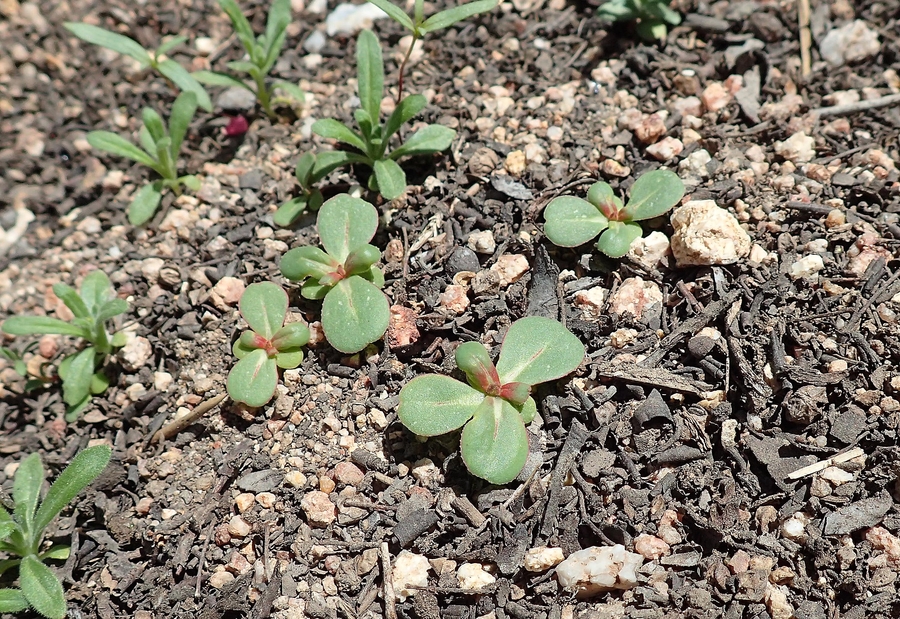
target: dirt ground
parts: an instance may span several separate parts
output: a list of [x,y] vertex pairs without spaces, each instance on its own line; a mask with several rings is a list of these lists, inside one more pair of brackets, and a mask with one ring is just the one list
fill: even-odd
[[[62,312],[50,286],[102,268],[132,308],[118,324],[138,341],[117,361],[114,384],[74,423],[66,424],[59,385],[27,393],[10,366],[0,370],[0,487],[10,490],[16,462],[36,451],[55,474],[80,448],[103,441],[115,449],[110,467],[57,523],[52,537],[72,542],[72,557],[59,567],[73,617],[196,618],[571,618],[656,617],[810,619],[900,617],[900,394],[900,174],[900,105],[857,105],[900,92],[900,2],[812,3],[811,73],[804,75],[795,2],[676,2],[685,19],[664,45],[641,45],[628,25],[607,26],[593,16],[596,6],[559,0],[517,0],[425,41],[405,84],[431,101],[419,120],[447,125],[459,132],[449,153],[406,163],[411,190],[393,203],[376,203],[383,218],[374,242],[384,250],[385,289],[397,315],[383,344],[349,359],[318,341],[300,368],[285,372],[276,400],[259,410],[243,410],[221,397],[240,328],[234,286],[279,278],[278,261],[287,248],[316,242],[312,215],[288,230],[274,227],[271,213],[297,190],[292,168],[302,153],[331,146],[309,132],[318,117],[351,121],[355,101],[355,35],[314,36],[337,3],[296,6],[287,45],[273,72],[311,93],[306,106],[274,123],[251,110],[249,132],[229,138],[223,131],[235,109],[198,114],[186,142],[182,169],[201,175],[202,190],[179,198],[167,196],[155,221],[143,228],[129,226],[123,211],[147,170],[91,150],[83,137],[96,128],[134,136],[146,104],[164,110],[175,96],[164,81],[66,33],[62,21],[88,19],[152,46],[169,34],[190,37],[172,56],[192,69],[219,68],[240,54],[224,15],[212,1],[0,2],[0,227],[0,316]],[[588,346],[587,360],[573,376],[539,390],[539,417],[531,427],[531,475],[500,488],[467,475],[454,436],[419,442],[397,422],[399,388],[421,372],[452,372],[455,345],[474,339],[496,346],[509,323],[528,314],[561,319]],[[671,255],[652,264],[552,246],[542,235],[542,208],[557,195],[581,195],[599,178],[625,193],[639,174],[662,165],[680,173],[690,200],[712,200],[735,216],[753,243],[749,254],[728,265],[679,267]],[[636,587],[581,599],[558,583],[554,570],[525,570],[525,552],[542,545],[572,551],[618,543],[645,556]],[[857,61],[828,64],[820,51],[826,33],[860,19],[878,50]],[[428,585],[402,600],[384,596],[403,551],[429,559]],[[385,51],[388,88],[395,89],[401,27],[382,19],[373,25]],[[505,274],[452,303],[446,288],[492,267]],[[172,419],[213,403],[193,424],[163,441],[153,436]],[[491,577],[475,592],[457,578],[463,564],[479,564]],[[344,169],[326,179],[326,198],[363,180]],[[318,320],[318,308],[290,287],[293,310],[310,323]],[[265,2],[241,2],[260,30]],[[337,516],[327,523],[309,509],[312,496]],[[665,217],[654,225],[669,236],[673,228]],[[77,343],[56,338],[61,353]]]

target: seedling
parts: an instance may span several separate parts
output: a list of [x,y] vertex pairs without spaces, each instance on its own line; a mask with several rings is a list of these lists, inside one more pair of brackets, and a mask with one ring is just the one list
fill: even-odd
[[233,352],[239,360],[232,369],[227,380],[227,390],[232,399],[252,407],[262,406],[271,400],[276,389],[278,378],[278,369],[293,369],[300,365],[304,356],[302,347],[309,342],[310,331],[303,323],[295,322],[284,324],[288,308],[288,296],[282,287],[269,281],[249,285],[242,295],[239,304],[240,312],[250,328],[233,344]]
[[676,26],[681,23],[681,16],[669,7],[669,0],[611,0],[601,5],[597,12],[599,18],[612,22],[637,20],[636,29],[641,38],[647,41],[665,40],[667,34],[667,25]]
[[432,15],[426,19],[424,15],[424,0],[415,0],[413,14],[409,15],[401,8],[388,0],[371,0],[372,4],[376,5],[412,34],[413,39],[398,70],[398,89],[397,102],[401,100],[403,89],[405,68],[416,42],[427,34],[447,28],[464,19],[493,10],[499,4],[499,0],[479,0],[444,10]]
[[79,352],[66,357],[59,365],[58,374],[63,384],[63,399],[69,408],[66,419],[72,421],[88,404],[92,395],[104,392],[109,384],[109,378],[103,370],[105,359],[116,348],[124,345],[124,333],[118,333],[111,337],[106,328],[106,322],[116,316],[127,312],[129,306],[125,300],[117,298],[108,278],[104,272],[97,270],[85,276],[79,293],[66,284],[58,283],[53,286],[53,291],[74,314],[73,320],[69,322],[47,316],[17,316],[6,319],[2,325],[2,331],[14,335],[60,334],[83,338],[90,344]]
[[118,135],[107,131],[93,131],[87,134],[87,140],[94,148],[130,159],[146,166],[158,173],[162,178],[144,185],[135,195],[127,210],[129,222],[133,225],[142,225],[151,219],[159,206],[163,190],[168,188],[181,195],[182,185],[194,191],[200,189],[200,180],[195,176],[189,175],[179,177],[177,173],[177,161],[181,146],[197,107],[197,97],[191,92],[184,92],[175,99],[167,129],[159,114],[151,108],[143,108],[143,124],[139,136],[141,148]]
[[667,212],[680,201],[684,193],[684,185],[676,174],[667,170],[654,170],[638,178],[633,185],[627,206],[623,206],[622,200],[614,195],[611,186],[602,182],[594,183],[588,191],[587,201],[571,196],[563,196],[553,199],[545,209],[545,234],[554,244],[564,247],[574,247],[584,244],[600,234],[595,247],[611,258],[620,258],[627,253],[632,242],[641,236],[643,228],[636,222],[657,217]]
[[225,12],[231,21],[236,34],[247,54],[248,60],[228,62],[227,67],[235,72],[249,75],[255,83],[253,87],[241,80],[223,73],[207,71],[198,71],[191,74],[200,82],[208,85],[244,88],[255,93],[258,102],[270,119],[276,119],[273,103],[274,91],[277,87],[299,102],[304,102],[304,93],[297,85],[283,81],[275,81],[270,88],[266,83],[266,78],[277,60],[284,46],[287,28],[291,20],[291,0],[275,0],[272,4],[268,15],[265,33],[255,37],[252,28],[235,0],[218,0],[219,5]]
[[342,193],[326,201],[318,212],[317,229],[324,250],[310,246],[295,248],[287,252],[282,259],[280,267],[283,274],[289,280],[303,282],[301,293],[305,299],[322,299],[322,327],[326,338],[333,347],[343,353],[355,353],[382,337],[388,326],[390,313],[387,298],[380,289],[384,284],[384,274],[374,265],[380,257],[380,251],[369,243],[377,230],[378,215],[372,204]]
[[9,347],[0,347],[0,355],[4,358],[11,364],[14,371],[22,377],[27,377],[28,373],[27,366],[24,357],[27,353],[31,352],[38,347],[38,342],[32,342],[25,347],[21,353],[14,349]]
[[401,126],[416,116],[428,103],[423,95],[413,95],[400,100],[384,127],[380,123],[381,102],[384,88],[384,72],[381,48],[376,37],[371,31],[363,30],[360,34],[357,43],[358,94],[361,104],[355,111],[355,118],[360,131],[355,131],[334,119],[321,119],[312,124],[312,131],[321,137],[333,139],[357,149],[358,153],[339,151],[343,162],[334,166],[357,163],[373,168],[374,174],[369,177],[369,188],[380,193],[385,199],[392,200],[401,195],[406,187],[406,174],[396,161],[402,157],[438,153],[449,147],[457,132],[439,124],[428,125],[420,129],[397,148],[388,152],[391,139]]
[[332,171],[348,162],[346,157],[347,153],[340,151],[329,151],[318,154],[306,153],[300,158],[295,169],[295,174],[301,189],[301,194],[280,206],[274,215],[273,220],[275,224],[284,227],[290,226],[306,209],[317,211],[321,206],[324,199],[322,193],[313,185]]
[[105,444],[83,449],[60,474],[41,502],[40,493],[46,475],[39,454],[31,454],[21,462],[15,474],[13,489],[14,509],[12,515],[0,504],[0,551],[16,557],[0,561],[0,574],[18,565],[19,588],[0,588],[0,613],[22,612],[30,607],[48,619],[63,619],[66,615],[66,602],[62,585],[58,578],[43,562],[51,559],[62,560],[69,556],[70,548],[65,545],[54,545],[42,552],[42,543],[45,529],[70,501],[99,476],[110,460],[111,450]]
[[477,342],[464,343],[458,347],[455,356],[457,365],[467,376],[468,384],[443,375],[428,375],[415,378],[402,388],[399,398],[398,414],[401,421],[410,431],[421,436],[437,436],[462,428],[460,447],[463,460],[471,473],[494,484],[504,484],[513,480],[523,469],[528,453],[528,440],[525,425],[532,421],[536,413],[536,404],[530,393],[534,385],[563,377],[576,369],[584,358],[585,350],[580,341],[560,323],[544,317],[527,317],[510,325],[502,345],[499,360],[495,368],[485,347]]
[[155,50],[146,49],[132,38],[86,23],[66,22],[64,27],[81,40],[100,46],[130,57],[137,61],[142,69],[149,68],[163,76],[183,92],[193,92],[197,99],[198,106],[208,112],[212,112],[212,103],[208,94],[201,84],[185,69],[180,64],[164,56],[170,51],[187,40],[185,36],[174,37],[164,42]]

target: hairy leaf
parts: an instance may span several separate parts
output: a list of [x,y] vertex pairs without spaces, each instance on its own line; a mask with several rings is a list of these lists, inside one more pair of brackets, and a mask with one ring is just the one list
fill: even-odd
[[339,141],[345,143],[358,149],[365,154],[366,150],[366,145],[360,135],[353,131],[345,125],[336,120],[330,118],[317,120],[311,127],[312,132],[322,137]]
[[369,30],[361,30],[357,40],[357,54],[358,94],[362,107],[368,114],[373,124],[378,124],[380,116],[381,101],[383,93],[384,79],[384,73],[381,47],[376,36]]
[[413,156],[437,153],[449,148],[456,134],[455,130],[441,125],[433,124],[423,127],[410,137],[399,147],[390,153],[390,158],[395,160],[405,156]]
[[406,190],[406,177],[405,173],[399,165],[392,159],[375,160],[373,167],[378,186],[379,192],[385,199],[390,200],[398,198]]
[[145,152],[130,142],[118,135],[107,131],[92,131],[87,134],[86,138],[89,144],[93,147],[103,151],[127,158],[152,168],[156,169],[158,162]]
[[194,116],[198,105],[197,97],[195,93],[190,91],[185,91],[178,96],[174,102],[169,122],[169,132],[171,139],[171,151],[173,158],[177,157],[180,150],[183,139]]
[[64,27],[80,39],[130,57],[138,61],[142,68],[151,65],[151,56],[138,42],[126,36],[118,34],[102,28],[84,23],[72,22],[65,22]]
[[243,88],[255,92],[253,88],[241,80],[225,74],[216,72],[202,70],[193,72],[192,71],[191,76],[200,83],[212,86],[237,87]]
[[27,600],[20,589],[4,588],[0,590],[0,613],[15,613],[23,611],[27,609],[29,605]]
[[161,184],[158,182],[152,182],[145,185],[135,194],[127,209],[128,220],[133,225],[138,226],[142,225],[152,219],[157,210],[161,200]]
[[39,537],[41,532],[33,528],[35,513],[39,500],[41,488],[44,481],[44,471],[40,457],[36,452],[23,459],[15,474],[13,488],[13,495],[16,520],[20,523],[28,536],[32,538]]
[[96,364],[96,349],[91,346],[68,358],[71,359],[65,372],[65,376],[62,376],[62,367],[59,372],[63,378],[63,399],[66,404],[72,407],[77,405],[90,395],[90,388]]
[[61,583],[52,571],[32,554],[23,558],[19,568],[19,575],[22,591],[29,604],[39,613],[49,619],[64,619],[66,612],[66,604],[64,592]]
[[67,322],[55,318],[43,316],[15,316],[5,320],[2,325],[2,330],[6,333],[13,335],[28,335],[53,334],[68,335],[78,337],[89,338],[90,334],[84,329],[75,326]]
[[376,6],[386,13],[389,17],[411,32],[415,32],[415,26],[411,18],[398,6],[388,0],[369,0]]

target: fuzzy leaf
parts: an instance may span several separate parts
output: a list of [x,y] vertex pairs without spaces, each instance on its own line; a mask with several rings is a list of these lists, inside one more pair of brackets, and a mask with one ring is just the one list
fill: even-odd
[[447,28],[452,25],[460,21],[481,13],[485,13],[494,9],[499,4],[499,0],[478,0],[444,10],[431,16],[420,26],[419,30],[423,33],[427,33]]
[[380,116],[381,101],[383,93],[384,79],[384,73],[381,47],[376,36],[369,30],[362,30],[358,36],[356,57],[357,61],[358,85],[358,94],[362,109],[366,111],[374,124],[378,124]]
[[311,185],[315,182],[312,178],[313,171],[317,162],[317,158],[315,154],[308,152],[299,158],[295,168],[295,176],[302,188],[307,192],[311,187]]
[[317,219],[317,228],[322,245],[327,253],[340,263],[344,263],[351,252],[369,242],[377,231],[378,217],[376,209],[366,201],[342,193],[325,202],[319,211]]
[[157,210],[161,200],[161,184],[157,182],[153,182],[145,185],[135,194],[127,209],[128,220],[132,225],[139,226],[149,221],[153,217]]
[[16,520],[21,524],[27,535],[33,538],[39,537],[41,532],[33,528],[34,518],[37,507],[44,478],[44,471],[40,457],[36,452],[23,459],[15,474],[13,488],[13,496]]
[[64,619],[66,612],[66,604],[64,592],[60,581],[52,571],[33,555],[23,558],[19,568],[19,575],[22,591],[29,604],[39,613],[49,619]]
[[177,157],[180,150],[183,139],[194,116],[198,105],[198,100],[196,94],[190,91],[184,91],[176,99],[173,104],[169,122],[169,131],[172,142],[170,147],[173,158]]
[[360,351],[367,345],[380,339],[384,335],[389,323],[390,314],[388,299],[375,285],[358,276],[352,276],[339,282],[326,294],[322,307],[322,326],[326,338],[333,347],[339,351],[348,354]]
[[28,602],[21,590],[9,588],[0,589],[0,613],[16,613],[26,610],[29,606]]
[[60,474],[51,486],[40,506],[35,517],[35,531],[42,531],[62,509],[96,478],[100,475],[107,465],[111,456],[111,448],[105,445],[98,445],[82,450]]
[[260,407],[270,401],[274,394],[277,384],[277,367],[275,359],[268,356],[264,350],[256,349],[236,363],[228,375],[226,387],[229,396],[237,402],[242,402],[251,407]]
[[396,160],[402,157],[438,153],[450,147],[457,131],[441,125],[433,124],[421,128],[399,147],[390,153],[390,158]]
[[235,0],[219,0],[219,5],[228,16],[236,32],[243,43],[252,42],[255,38],[249,22],[243,13]]
[[118,135],[107,131],[92,131],[87,134],[86,138],[88,142],[93,148],[127,158],[147,166],[155,169],[157,162],[148,154],[130,142]]
[[389,17],[411,32],[415,32],[415,26],[411,18],[398,6],[388,0],[370,0],[372,5],[373,4],[386,13]]
[[115,297],[109,278],[102,270],[96,269],[84,277],[80,290],[80,295],[91,316],[96,316],[102,307],[109,301]]
[[668,170],[659,169],[647,173],[638,178],[632,187],[629,201],[624,210],[628,220],[639,221],[654,218],[667,212],[680,201],[684,194],[685,190],[684,184],[676,174]]
[[6,333],[13,335],[23,335],[56,334],[87,338],[91,335],[83,329],[61,320],[55,318],[43,316],[14,316],[5,320],[2,325],[2,330]]
[[564,247],[576,247],[589,241],[595,237],[608,226],[608,220],[594,205],[582,199],[570,196],[562,196],[553,199],[547,206],[544,211],[545,224],[544,231],[548,239],[556,245]]
[[399,165],[393,159],[383,159],[375,161],[373,167],[380,194],[387,200],[392,200],[402,195],[406,188],[406,177],[405,173]]
[[403,425],[416,435],[425,436],[436,436],[448,433],[461,427],[474,415],[476,410],[485,398],[484,394],[469,385],[449,377],[435,374],[416,377],[401,389],[399,399],[398,416]]
[[289,250],[282,258],[280,265],[281,272],[286,278],[292,281],[301,281],[311,276],[316,280],[333,271],[341,264],[317,247],[305,246]]
[[356,163],[361,163],[371,165],[371,161],[364,156],[356,153],[341,151],[325,151],[317,155],[315,163],[311,173],[311,182],[316,182],[320,180],[333,170],[345,165]]
[[282,90],[292,99],[297,103],[301,103],[305,102],[305,93],[298,85],[285,81],[277,81],[273,84],[273,88],[277,88]]
[[575,370],[584,359],[585,349],[581,341],[560,323],[548,318],[534,316],[521,319],[511,325],[504,339],[497,368],[502,384],[517,382],[533,385],[557,379]]
[[415,94],[405,98],[397,105],[386,123],[382,138],[386,143],[391,136],[399,130],[401,126],[416,116],[427,104],[427,100],[423,95]]
[[92,347],[88,347],[75,355],[67,358],[71,360],[66,369],[64,377],[61,368],[59,373],[63,378],[63,398],[66,404],[72,407],[80,403],[90,395],[90,387],[95,369],[96,357],[96,350]]
[[161,44],[155,51],[155,55],[158,57],[166,54],[170,51],[188,40],[188,37],[184,36],[176,36],[168,39]]
[[268,340],[282,327],[287,313],[289,301],[287,294],[282,287],[272,282],[260,282],[249,285],[242,294],[239,303],[240,313],[253,331]]
[[91,318],[91,313],[81,296],[71,287],[63,283],[56,283],[52,288],[54,293],[72,312],[76,318]]
[[528,437],[522,417],[510,403],[498,398],[489,397],[478,407],[471,421],[463,428],[460,444],[461,455],[467,467],[472,474],[488,481],[493,484],[506,484],[513,480],[523,469],[528,455]]
[[640,225],[636,223],[610,222],[609,228],[601,235],[596,244],[598,249],[611,258],[620,258],[628,253],[630,247],[633,241],[641,236],[642,232]]
[[279,37],[284,34],[285,30],[291,21],[291,0],[274,0],[271,5],[268,14],[265,35],[267,41],[271,49],[276,49],[280,51],[278,44]]
[[126,55],[138,61],[143,68],[151,64],[150,54],[136,41],[126,36],[115,33],[99,27],[84,23],[72,22],[66,22],[63,26],[81,40],[115,51],[120,54]]
[[280,227],[289,227],[307,208],[307,198],[304,196],[299,196],[286,202],[279,207],[273,216],[273,222]]
[[212,86],[239,87],[255,92],[252,87],[240,80],[226,74],[215,72],[202,70],[193,72],[190,74],[194,79],[200,83]]
[[361,137],[345,125],[334,119],[327,118],[318,120],[311,127],[312,132],[320,136],[329,139],[333,139],[345,143],[358,149],[362,152],[366,152],[366,146]]
[[154,143],[154,144],[166,136],[166,131],[164,123],[161,117],[156,111],[146,106],[142,111],[142,119],[144,127],[146,127]]

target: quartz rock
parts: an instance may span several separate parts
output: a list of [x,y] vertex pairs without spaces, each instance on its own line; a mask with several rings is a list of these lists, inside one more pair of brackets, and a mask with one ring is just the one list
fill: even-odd
[[556,573],[560,584],[567,589],[577,589],[579,598],[589,597],[601,592],[618,589],[631,589],[637,585],[637,570],[643,563],[644,559],[641,555],[627,551],[623,545],[617,544],[613,546],[601,547],[592,547],[573,553],[556,567]]

